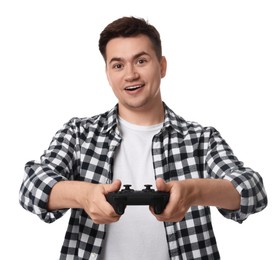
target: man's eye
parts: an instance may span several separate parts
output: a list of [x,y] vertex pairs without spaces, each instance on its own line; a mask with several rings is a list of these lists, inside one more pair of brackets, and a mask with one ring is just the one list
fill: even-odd
[[140,59],[136,62],[139,64],[143,64],[147,61],[144,59]]
[[139,59],[136,61],[138,62],[136,63],[141,65],[147,62],[147,60],[145,59]]
[[120,64],[114,64],[113,67],[115,69],[121,69],[122,67],[122,65]]

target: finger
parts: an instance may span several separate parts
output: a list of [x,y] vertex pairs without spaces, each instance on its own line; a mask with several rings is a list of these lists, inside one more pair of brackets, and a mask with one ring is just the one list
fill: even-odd
[[162,178],[157,178],[156,180],[156,184],[157,190],[166,192],[170,192],[171,188],[172,187],[170,183],[166,183]]
[[[117,218],[115,217],[120,218],[120,215],[116,213],[114,208],[113,207],[106,199],[104,195],[104,198],[106,201],[107,202],[103,204],[102,209],[103,212],[110,217]],[[110,192],[116,192],[120,190],[121,186],[121,181],[117,179],[118,180],[114,180],[113,183],[106,185],[105,190],[105,195],[108,194]]]
[[113,216],[107,215],[102,212],[99,213],[101,214],[94,214],[90,216],[94,223],[99,224],[107,224],[111,223],[116,222],[120,219],[121,216],[116,214],[117,213],[112,213],[115,215]]
[[120,216],[117,217],[108,219],[100,218],[92,219],[95,224],[110,224],[116,222],[120,219]]
[[150,210],[154,216],[155,216],[158,221],[165,222],[176,222],[180,221],[184,218],[185,214],[185,213],[179,210],[177,211],[173,211],[169,212],[168,209],[162,212],[164,213],[160,214],[155,214],[153,209],[151,206]]
[[91,217],[96,224],[106,224],[115,222],[119,220],[121,216],[117,214],[111,204],[106,201],[103,202],[95,205],[94,211],[91,212]]
[[98,216],[103,216],[103,217],[108,219],[113,218],[119,218],[119,216],[111,205],[107,200],[105,196],[110,192],[114,192],[119,190],[121,186],[121,181],[119,180],[115,180],[114,182],[110,184],[106,184],[99,186],[101,190],[100,191],[100,192],[95,194],[94,202],[94,206],[93,211],[95,211],[95,215]]
[[[105,195],[106,195],[111,192],[116,192],[120,189],[121,185],[121,181],[117,179],[118,180],[114,180],[113,183],[109,184],[102,184],[102,190],[98,197],[97,201],[102,202],[103,202],[102,207],[103,210],[105,208],[106,212],[107,210],[112,208],[110,204],[107,201]],[[107,205],[104,205],[105,204]]]
[[114,180],[113,183],[104,185],[105,191],[106,194],[110,192],[117,192],[121,187],[121,181],[117,179],[118,180]]

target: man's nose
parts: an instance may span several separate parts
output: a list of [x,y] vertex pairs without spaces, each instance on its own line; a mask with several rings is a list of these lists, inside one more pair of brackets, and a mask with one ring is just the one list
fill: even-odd
[[133,65],[130,65],[126,67],[125,76],[125,80],[128,81],[132,81],[139,78],[139,74],[137,70]]

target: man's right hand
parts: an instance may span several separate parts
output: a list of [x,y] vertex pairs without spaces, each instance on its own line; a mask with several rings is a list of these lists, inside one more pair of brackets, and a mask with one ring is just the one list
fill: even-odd
[[57,210],[65,208],[83,208],[94,223],[99,224],[107,224],[115,222],[119,220],[121,216],[117,214],[111,205],[107,201],[105,195],[111,192],[115,192],[119,190],[121,186],[121,181],[116,179],[113,183],[109,184],[94,184],[86,182],[78,181],[62,181],[55,184],[49,196],[48,206],[48,210],[51,211]]
[[94,223],[99,224],[107,224],[118,221],[119,220],[121,216],[117,214],[113,208],[107,201],[105,197],[105,195],[109,193],[110,192],[115,192],[119,190],[121,186],[121,182],[120,180],[116,180],[111,184],[94,184],[94,187],[90,188],[86,197],[83,203],[83,207],[91,219],[92,219]]

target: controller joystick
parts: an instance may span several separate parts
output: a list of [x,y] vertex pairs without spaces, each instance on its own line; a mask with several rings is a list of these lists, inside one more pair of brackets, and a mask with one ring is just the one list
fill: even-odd
[[126,184],[125,186],[124,184],[125,190],[130,190],[131,185],[130,184]]
[[146,187],[140,191],[134,191],[129,184],[125,184],[123,189],[117,192],[111,192],[106,195],[106,199],[112,206],[117,214],[121,215],[124,214],[127,205],[149,205],[153,207],[155,214],[161,214],[165,208],[169,200],[169,193],[167,192],[156,191],[152,189],[152,185],[148,184],[144,185]]
[[144,185],[146,188],[141,191],[153,191],[155,190],[151,189],[152,185],[148,184]]
[[125,184],[124,186],[123,184],[124,188],[122,191],[132,191],[134,190],[129,187],[133,186],[129,184]]

